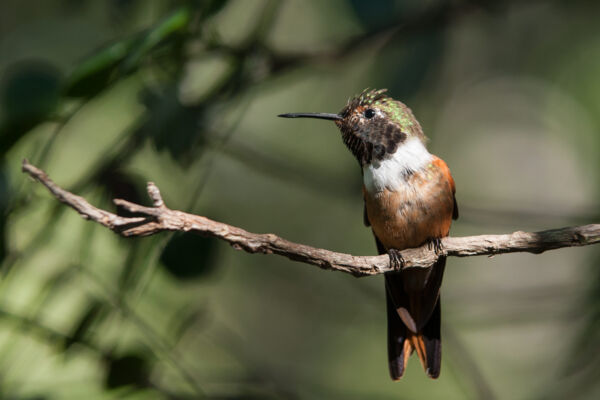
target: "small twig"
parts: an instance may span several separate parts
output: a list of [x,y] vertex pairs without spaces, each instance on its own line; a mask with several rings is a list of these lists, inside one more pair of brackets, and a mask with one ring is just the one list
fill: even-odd
[[[83,198],[61,188],[50,179],[46,173],[24,160],[22,170],[41,183],[60,201],[73,208],[84,218],[92,220],[125,237],[146,236],[163,231],[178,231],[193,232],[222,239],[229,243],[236,249],[253,253],[278,254],[293,260],[315,265],[323,269],[336,270],[358,276],[376,275],[394,270],[387,255],[373,256],[356,256],[313,247],[288,241],[273,234],[260,234],[248,232],[238,227],[211,220],[205,217],[170,209],[164,204],[158,188],[152,182],[148,183],[148,193],[153,201],[154,207],[143,206],[117,198],[113,202],[131,212],[142,215],[138,217],[122,217],[110,212],[94,207]],[[518,252],[542,253],[547,250],[600,243],[600,223],[581,226],[535,232],[517,232],[501,235],[485,235],[465,237],[449,237],[442,239],[442,249],[437,254],[425,245],[419,248],[403,250],[404,268],[429,267],[441,256],[456,256],[460,257]]]

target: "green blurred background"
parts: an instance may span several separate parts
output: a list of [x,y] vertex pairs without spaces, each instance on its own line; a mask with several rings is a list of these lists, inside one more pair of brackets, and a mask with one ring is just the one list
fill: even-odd
[[449,260],[443,288],[443,365],[440,380],[428,380],[414,356],[401,383],[390,382],[387,371],[384,293],[382,277],[357,279],[272,256],[245,254],[213,239],[167,233],[140,239],[123,239],[67,209],[19,171],[23,157],[47,171],[56,182],[104,208],[113,209],[111,198],[118,197],[148,204],[143,185],[150,179],[160,187],[167,205],[260,232],[271,232],[297,242],[354,254],[376,254],[372,236],[362,223],[361,173],[332,123],[275,118],[278,113],[304,111],[338,112],[349,98],[366,87],[385,88],[412,108],[430,139],[429,149],[447,161],[456,181],[461,218],[453,225],[453,236],[544,229],[599,222],[600,166],[600,2],[592,1],[379,0],[291,1],[46,0],[42,2],[3,0],[0,15],[0,254],[0,397],[11,399],[435,399],[523,399],[600,398],[600,248],[569,248],[540,255],[522,254]]

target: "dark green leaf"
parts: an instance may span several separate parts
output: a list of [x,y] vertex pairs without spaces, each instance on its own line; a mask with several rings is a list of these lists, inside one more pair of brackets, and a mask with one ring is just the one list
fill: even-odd
[[[98,181],[107,191],[110,199],[124,199],[137,204],[143,204],[147,198],[144,188],[142,184],[143,180],[124,171],[114,168],[114,166],[109,166],[98,176]],[[133,216],[133,214],[121,207],[117,205],[117,214],[122,216],[129,217]]]
[[61,80],[59,71],[53,66],[45,62],[37,61],[24,61],[11,66],[7,72],[3,81],[1,93],[1,104],[5,117],[0,126],[0,154],[3,154],[28,131],[49,116],[56,108],[60,95],[60,88]]
[[143,57],[157,45],[173,35],[184,31],[190,19],[190,12],[188,8],[182,7],[171,14],[152,28],[134,37],[111,44],[101,49],[83,61],[71,74],[64,89],[64,93],[68,96],[77,97],[92,97],[104,89],[121,74],[125,75],[134,71]]
[[221,10],[228,2],[228,0],[210,0],[206,1],[203,1],[201,5],[202,17],[205,18],[209,17],[215,14]]
[[54,110],[59,97],[60,77],[60,73],[54,66],[42,61],[24,61],[11,66],[6,75],[6,81],[3,86],[2,95],[2,105],[10,120],[16,120],[44,117]]
[[217,250],[217,240],[213,238],[207,238],[189,233],[177,233],[171,238],[160,257],[160,260],[164,267],[175,277],[182,280],[192,279],[196,279],[204,276],[212,271],[214,267],[214,263]]
[[167,150],[175,160],[181,164],[194,160],[195,152],[202,143],[202,128],[204,112],[203,106],[186,106],[178,100],[176,88],[172,87],[165,90],[160,97],[148,92],[144,93],[144,101],[148,109],[148,120],[143,128],[143,135],[150,138],[158,150]]
[[130,53],[125,60],[123,64],[123,69],[126,73],[134,70],[145,55],[157,45],[175,34],[184,32],[188,25],[191,15],[191,11],[186,7],[182,7],[173,12],[145,34],[133,47]]
[[141,388],[149,386],[150,381],[149,377],[151,369],[150,362],[142,355],[137,353],[131,353],[120,357],[111,359],[107,365],[107,371],[105,381],[105,387],[110,388],[115,388],[125,386],[133,386]]
[[369,1],[353,0],[349,0],[349,3],[357,18],[367,29],[376,29],[384,25],[388,25],[398,18],[398,1],[392,0],[375,0]]
[[131,47],[135,40],[131,38],[111,44],[99,50],[92,55],[82,61],[71,74],[68,78],[64,89],[65,96],[78,97],[92,97],[107,87],[115,77],[119,64],[127,55]]

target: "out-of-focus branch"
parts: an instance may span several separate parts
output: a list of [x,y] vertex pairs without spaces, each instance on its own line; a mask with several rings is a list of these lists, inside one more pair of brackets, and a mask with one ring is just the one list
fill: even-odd
[[[323,269],[342,271],[357,276],[376,275],[394,270],[387,255],[375,256],[356,256],[313,247],[288,241],[273,234],[260,234],[248,232],[238,227],[211,220],[205,217],[170,209],[166,207],[158,189],[152,182],[148,183],[148,193],[153,203],[153,207],[147,207],[119,199],[114,199],[114,203],[133,213],[139,214],[139,217],[122,217],[91,205],[83,198],[65,190],[54,183],[44,172],[24,160],[22,170],[45,186],[57,199],[76,210],[83,218],[92,220],[126,237],[151,235],[163,231],[178,231],[193,232],[222,239],[237,249],[253,253],[278,254],[293,260],[315,265]],[[463,257],[467,256],[488,255],[517,252],[541,253],[547,250],[600,243],[600,223],[582,226],[535,232],[517,232],[501,235],[485,235],[465,237],[449,237],[442,239],[442,250],[437,253],[426,245],[419,248],[403,250],[404,268],[419,267],[429,267],[442,255]]]
[[[205,40],[205,50],[221,52],[243,59],[246,55],[259,53],[264,56],[270,68],[270,74],[276,74],[294,68],[314,63],[329,63],[338,61],[349,55],[376,43],[382,44],[392,39],[397,35],[405,36],[416,33],[427,32],[433,29],[441,29],[463,16],[483,8],[479,2],[473,1],[461,1],[459,2],[442,2],[407,17],[384,24],[379,25],[376,29],[370,29],[347,39],[332,48],[306,51],[284,51],[275,49],[264,42],[262,35],[256,34],[250,35],[250,39],[237,46],[232,46],[222,43],[211,38]],[[257,25],[256,33],[263,33],[264,29],[260,25],[267,25],[272,13],[262,17],[267,23]]]

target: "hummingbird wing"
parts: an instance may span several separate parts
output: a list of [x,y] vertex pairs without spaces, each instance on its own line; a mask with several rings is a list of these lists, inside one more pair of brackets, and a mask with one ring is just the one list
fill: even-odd
[[386,289],[387,324],[388,338],[388,363],[390,375],[393,380],[398,380],[403,376],[408,359],[413,350],[408,340],[409,332],[398,315],[395,306],[392,301],[389,293]]
[[450,173],[448,176],[451,187],[453,199],[453,209],[452,218],[453,220],[457,220],[459,216],[459,213],[455,192],[456,194],[455,183]]
[[[459,212],[455,195],[454,196],[453,214],[452,217],[453,220],[457,220],[459,216]],[[454,192],[453,193],[454,195]]]

